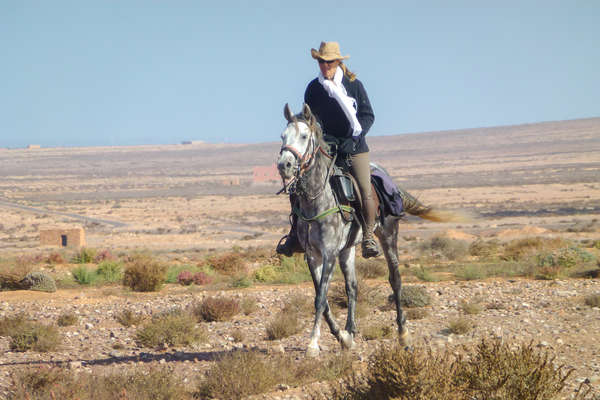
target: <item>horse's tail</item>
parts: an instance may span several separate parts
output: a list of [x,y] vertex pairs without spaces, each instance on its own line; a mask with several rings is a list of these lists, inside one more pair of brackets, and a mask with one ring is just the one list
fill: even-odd
[[405,211],[412,215],[435,222],[467,222],[473,218],[462,212],[439,209],[423,204],[416,198],[406,191],[401,188],[398,188],[403,202],[403,206]]

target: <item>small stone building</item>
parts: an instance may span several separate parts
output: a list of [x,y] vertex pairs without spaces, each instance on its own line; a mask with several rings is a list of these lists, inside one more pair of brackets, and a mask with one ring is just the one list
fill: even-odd
[[62,228],[40,229],[40,244],[44,246],[71,247],[83,247],[86,245],[84,228],[78,227],[76,228]]

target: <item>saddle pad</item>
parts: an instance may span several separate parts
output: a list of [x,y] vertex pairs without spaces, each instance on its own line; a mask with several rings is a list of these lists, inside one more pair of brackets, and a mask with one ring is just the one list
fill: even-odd
[[392,179],[383,169],[379,168],[373,164],[371,164],[371,180],[379,196],[384,209],[389,216],[389,214],[400,217],[404,215],[404,211],[402,199],[399,189]]

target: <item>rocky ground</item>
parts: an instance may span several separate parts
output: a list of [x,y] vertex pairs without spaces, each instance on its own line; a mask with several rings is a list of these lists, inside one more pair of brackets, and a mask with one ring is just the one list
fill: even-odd
[[[117,287],[59,291],[51,294],[27,291],[0,292],[0,318],[22,313],[40,322],[56,324],[57,317],[66,312],[80,316],[77,325],[59,328],[64,338],[59,351],[49,353],[9,352],[8,338],[0,336],[0,398],[6,396],[10,383],[10,373],[16,369],[31,366],[57,363],[82,373],[108,373],[124,369],[170,365],[190,386],[213,364],[216,357],[235,348],[256,348],[269,352],[286,352],[303,359],[310,328],[310,317],[305,318],[302,333],[277,341],[266,340],[265,326],[282,307],[287,298],[299,293],[313,297],[312,285],[258,287],[221,292],[170,285],[157,294],[130,294]],[[536,345],[556,356],[554,363],[575,369],[564,398],[571,398],[580,382],[589,382],[600,394],[600,309],[586,306],[583,300],[586,295],[600,293],[600,280],[567,280],[545,281],[517,279],[493,279],[485,281],[414,283],[424,287],[433,299],[426,318],[410,321],[409,327],[415,345],[429,346],[437,351],[447,346],[476,343],[482,338],[499,337],[506,341],[518,343],[533,341]],[[114,319],[125,308],[148,315],[179,307],[191,307],[205,297],[217,295],[255,298],[259,307],[248,316],[241,314],[227,322],[206,323],[209,333],[209,343],[183,348],[148,349],[136,346],[134,338],[137,327],[125,328]],[[483,305],[483,311],[470,317],[476,328],[464,335],[451,335],[447,329],[449,321],[461,314],[460,302],[477,300]],[[360,321],[361,326],[384,322],[393,326],[396,313],[373,306]],[[354,353],[355,359],[365,362],[370,353],[382,342],[390,339],[366,341],[359,335]],[[275,392],[256,398],[308,398],[307,388],[290,388],[283,386]],[[324,327],[321,343],[324,355],[342,350]],[[387,295],[391,290],[385,280],[370,280],[368,285]],[[242,332],[243,341],[236,343],[231,335],[236,328]],[[338,313],[338,320],[342,320],[344,313]]]

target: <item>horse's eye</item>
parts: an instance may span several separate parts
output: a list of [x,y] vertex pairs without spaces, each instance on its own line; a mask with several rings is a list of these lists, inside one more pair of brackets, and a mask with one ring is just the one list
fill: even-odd
[[308,135],[306,134],[302,134],[301,137],[304,141],[305,140],[308,138]]

